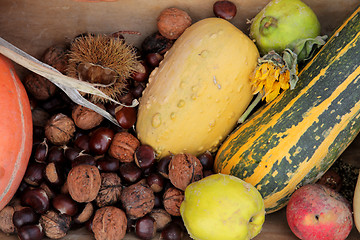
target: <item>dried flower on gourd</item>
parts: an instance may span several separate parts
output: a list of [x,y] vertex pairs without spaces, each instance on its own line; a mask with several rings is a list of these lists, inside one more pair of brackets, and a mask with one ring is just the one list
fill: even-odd
[[298,74],[297,55],[289,49],[286,49],[281,56],[274,51],[270,51],[269,53],[258,59],[258,63],[255,69],[250,75],[250,83],[252,87],[252,93],[257,96],[251,104],[243,114],[238,121],[238,123],[244,122],[247,117],[250,113],[257,105],[261,100],[265,100],[268,103],[272,101],[283,91],[294,88],[298,80]]
[[[279,54],[273,51],[271,51],[266,55],[258,60],[258,64],[254,71],[250,76],[250,80],[253,90],[253,94],[261,93],[262,97],[262,100],[266,99],[266,102],[270,102],[276,98],[280,93],[281,90],[285,90],[289,89],[291,82],[291,70],[292,70]],[[297,76],[297,66],[295,66],[295,73]]]
[[[91,83],[108,96],[116,100],[124,93],[128,84],[128,80],[133,72],[136,71],[136,68],[139,63],[134,47],[126,43],[122,38],[103,35],[89,35],[91,34],[75,38],[70,47],[69,58],[69,65],[67,71],[67,75]],[[88,96],[89,100],[95,103],[100,102],[107,102],[107,100],[95,95]]]

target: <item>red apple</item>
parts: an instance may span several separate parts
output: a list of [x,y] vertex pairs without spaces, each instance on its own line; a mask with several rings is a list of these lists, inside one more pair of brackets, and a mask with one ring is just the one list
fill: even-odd
[[290,199],[286,209],[286,215],[288,224],[292,232],[299,238],[303,240],[341,240],[346,239],[352,229],[353,223],[352,213],[350,204],[341,194],[326,186],[318,184],[309,184],[300,188],[294,192]]

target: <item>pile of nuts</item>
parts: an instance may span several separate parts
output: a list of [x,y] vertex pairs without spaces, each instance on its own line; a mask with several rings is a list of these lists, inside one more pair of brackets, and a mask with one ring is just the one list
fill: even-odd
[[[184,190],[189,184],[213,173],[213,155],[208,151],[198,157],[186,153],[170,155],[161,159],[156,159],[156,154],[152,147],[141,143],[136,137],[134,126],[136,119],[136,108],[108,103],[97,103],[98,106],[106,110],[116,118],[120,127],[114,125],[92,110],[75,104],[49,81],[33,73],[29,73],[25,79],[24,84],[29,95],[32,108],[34,128],[33,134],[33,150],[25,176],[14,198],[0,213],[0,230],[8,234],[16,233],[21,240],[35,240],[45,238],[58,239],[66,236],[70,230],[85,227],[94,235],[95,239],[123,239],[126,234],[132,232],[140,239],[152,239],[158,234],[164,239],[181,239],[187,234],[180,215],[180,206],[184,198]],[[174,41],[192,22],[187,12],[174,8],[163,10],[158,19],[159,31],[145,38],[139,51],[141,65],[138,71],[133,73],[128,85],[128,91],[120,97],[121,103],[129,105],[135,99],[139,99],[145,87],[149,74],[159,64],[167,50],[171,47]],[[66,75],[68,45],[49,47],[40,60],[52,66]],[[229,1],[220,1],[224,3],[213,7],[215,16],[232,19],[222,15],[223,7],[228,8]],[[232,15],[236,13],[232,4]]]

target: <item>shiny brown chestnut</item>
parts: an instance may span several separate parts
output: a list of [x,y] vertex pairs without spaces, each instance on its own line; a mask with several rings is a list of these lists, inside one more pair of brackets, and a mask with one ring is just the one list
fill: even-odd
[[203,167],[204,170],[212,170],[213,168],[214,163],[214,159],[211,153],[212,152],[207,151],[202,154],[201,154],[197,157],[201,163]]
[[141,169],[132,162],[128,162],[130,163],[125,163],[121,164],[119,168],[120,176],[123,179],[128,183],[133,183],[141,179],[142,173]]
[[138,238],[145,240],[149,240],[155,237],[156,231],[156,223],[155,219],[148,215],[145,215],[145,216],[138,219],[135,224],[135,233]]
[[150,66],[154,68],[159,66],[160,62],[163,60],[164,56],[158,53],[150,53],[145,56],[146,61]]
[[120,162],[119,160],[109,156],[104,156],[106,157],[102,157],[96,161],[96,165],[101,172],[115,172],[119,170],[120,166]]
[[13,223],[16,228],[19,228],[25,225],[33,224],[37,224],[39,220],[39,216],[32,208],[28,207],[24,207],[24,208],[18,210],[14,212],[13,217]]
[[183,232],[181,227],[176,223],[175,222],[171,222],[165,226],[161,232],[161,239],[166,240],[179,240],[183,239],[184,232]]
[[43,230],[40,224],[32,224],[30,225],[25,225],[19,228],[17,231],[18,238],[21,240],[39,240],[43,239],[44,235]]
[[237,8],[235,4],[233,2],[224,0],[222,0],[214,3],[213,7],[213,11],[216,17],[222,18],[226,20],[230,20],[234,18],[237,12]]
[[38,144],[34,152],[34,157],[35,161],[43,163],[44,161],[45,163],[48,153],[49,148],[46,137],[40,144]]
[[50,162],[63,163],[67,160],[66,159],[64,155],[64,151],[62,147],[56,146],[51,146],[48,153],[48,157],[47,161]]
[[21,197],[21,201],[22,205],[26,206],[30,206],[37,213],[42,214],[46,212],[49,208],[49,204],[50,205],[48,196],[45,191],[45,190],[39,188],[35,188],[33,189],[29,189],[25,190]]
[[162,175],[163,177],[168,178],[169,178],[168,173],[169,175],[169,164],[173,156],[171,155],[167,156],[166,156],[160,159],[157,164],[157,169],[158,173]]
[[114,130],[104,127],[99,127],[91,133],[89,141],[89,147],[91,152],[97,155],[101,155],[105,154],[110,146],[112,140],[114,136]]
[[34,162],[30,162],[26,170],[23,180],[28,184],[32,186],[39,186],[44,180],[44,170],[46,166],[46,164],[44,163]]
[[138,64],[137,69],[132,75],[133,80],[138,81],[136,82],[141,82],[146,81],[150,73],[150,69],[144,61],[141,61],[139,65]]
[[63,194],[59,194],[52,199],[52,204],[53,208],[57,210],[59,213],[68,215],[69,216],[73,216],[76,214],[77,214],[78,209],[77,202],[74,201],[69,195]]
[[90,152],[90,146],[89,144],[90,136],[85,134],[86,135],[82,135],[76,138],[74,142],[74,146],[86,152]]
[[130,128],[135,124],[137,115],[135,108],[131,107],[126,107],[120,106],[122,107],[118,107],[115,111],[115,117],[120,126],[125,129],[129,129]]
[[72,165],[72,168],[76,166],[85,164],[89,165],[93,165],[93,167],[96,163],[95,157],[89,154],[88,154],[84,153],[86,154],[81,154],[75,158],[72,162],[71,167]]
[[154,150],[151,146],[147,145],[140,145],[135,151],[134,155],[135,157],[135,161],[136,165],[142,169],[150,168],[151,166],[155,164],[156,160],[155,159],[156,155]]
[[153,172],[146,177],[146,181],[147,183],[154,192],[158,192],[162,191],[164,187],[164,183],[165,181],[163,177],[158,173],[155,173]]

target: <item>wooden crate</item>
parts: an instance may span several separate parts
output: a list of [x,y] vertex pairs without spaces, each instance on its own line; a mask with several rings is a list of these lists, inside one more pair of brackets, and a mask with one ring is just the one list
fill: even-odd
[[[0,36],[11,43],[35,57],[39,58],[47,47],[68,41],[78,34],[86,32],[105,33],[110,33],[123,30],[128,31],[138,31],[142,35],[125,35],[126,40],[138,46],[146,36],[156,31],[156,19],[160,11],[168,7],[177,7],[187,11],[194,21],[204,18],[213,16],[212,7],[215,0],[124,0],[99,2],[89,1],[61,0],[0,0],[0,7],[1,11],[0,18]],[[348,0],[344,1],[332,0],[302,0],[312,8],[317,15],[322,25],[322,34],[328,35],[348,17],[359,4],[359,0]],[[275,213],[267,215],[265,223],[261,233],[254,239],[259,240],[286,240],[297,239],[292,233],[286,222],[284,209]],[[237,6],[238,12],[232,23],[248,34],[248,26],[247,21],[255,16],[257,12],[267,4],[270,0],[232,0]],[[344,161],[353,161],[360,152],[358,147],[360,143],[359,136],[355,141],[342,155]],[[79,240],[94,239],[92,235],[83,228],[72,232],[64,239],[75,239]],[[348,239],[352,240],[360,239],[360,235],[354,227]],[[5,240],[17,239],[17,236],[10,236],[0,233],[0,239]],[[24,75],[25,69],[17,65],[17,70],[20,77]],[[124,238],[130,240],[138,238],[129,234]]]

